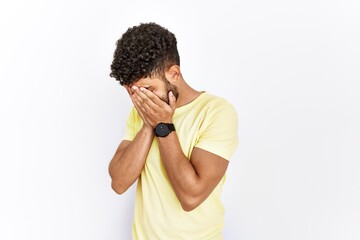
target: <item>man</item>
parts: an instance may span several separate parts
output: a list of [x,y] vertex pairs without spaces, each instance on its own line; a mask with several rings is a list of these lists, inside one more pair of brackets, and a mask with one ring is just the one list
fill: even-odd
[[222,231],[224,219],[224,211],[220,197],[228,163],[238,144],[237,129],[237,115],[232,105],[223,99],[202,91],[198,91],[190,87],[182,77],[176,37],[166,29],[154,23],[149,23],[129,28],[118,41],[111,67],[111,75],[125,87],[134,105],[127,122],[125,135],[109,165],[109,171],[112,181],[112,188],[117,194],[122,194],[137,180],[136,198],[132,231],[133,239],[168,240],[185,239],[189,240],[198,239],[204,240],[213,239],[222,239]]

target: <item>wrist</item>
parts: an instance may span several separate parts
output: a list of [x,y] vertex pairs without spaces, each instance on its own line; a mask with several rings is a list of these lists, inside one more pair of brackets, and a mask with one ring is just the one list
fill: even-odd
[[144,124],[143,125],[141,131],[145,132],[143,133],[154,135],[154,131],[152,127],[150,125]]
[[154,133],[156,137],[164,137],[168,136],[171,132],[175,131],[175,128],[173,123],[166,123],[162,122],[158,124],[157,124],[155,128],[154,129]]

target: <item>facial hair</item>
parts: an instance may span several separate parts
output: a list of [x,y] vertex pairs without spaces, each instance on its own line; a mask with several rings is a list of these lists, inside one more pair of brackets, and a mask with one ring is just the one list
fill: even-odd
[[170,104],[169,100],[169,96],[168,98],[170,91],[171,91],[175,97],[175,99],[177,99],[179,95],[178,91],[176,86],[172,84],[165,78],[164,81],[166,84],[167,95],[162,97],[160,97],[160,99],[168,104]]

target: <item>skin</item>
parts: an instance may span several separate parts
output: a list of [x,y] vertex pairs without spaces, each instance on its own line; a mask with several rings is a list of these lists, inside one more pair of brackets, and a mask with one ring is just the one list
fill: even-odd
[[[165,71],[165,76],[169,83],[167,84],[158,77],[147,77],[139,80],[131,86],[125,86],[133,103],[144,123],[142,128],[133,141],[122,141],[109,165],[109,172],[112,179],[112,188],[116,193],[121,194],[125,192],[136,180],[140,175],[145,163],[147,155],[154,137],[153,129],[159,122],[171,123],[176,108],[187,104],[197,98],[201,93],[191,88],[182,78],[179,66],[174,65]],[[159,147],[161,158],[171,184],[181,204],[182,208],[186,211],[191,211],[201,204],[211,193],[225,174],[228,164],[227,160],[210,152],[195,147],[189,160],[183,153],[175,130],[167,136],[162,138],[158,138]],[[174,88],[170,88],[169,82]],[[176,99],[174,95],[179,95]]]

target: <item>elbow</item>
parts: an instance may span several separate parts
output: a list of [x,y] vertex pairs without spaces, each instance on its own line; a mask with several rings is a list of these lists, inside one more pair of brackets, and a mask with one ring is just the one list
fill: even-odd
[[125,193],[128,188],[125,187],[121,184],[119,184],[114,181],[112,181],[111,186],[114,192],[120,195],[124,193]]
[[112,172],[110,168],[109,167],[109,172],[111,179],[111,187],[115,193],[119,194],[120,195],[124,193],[125,193],[128,188],[129,187],[125,187],[126,185]]
[[189,212],[195,209],[197,206],[193,205],[186,205],[182,204],[182,207],[184,211]]
[[202,188],[196,187],[192,187],[194,188],[187,188],[187,191],[184,191],[177,193],[178,198],[180,203],[183,210],[187,212],[193,211],[195,209],[204,202],[208,195],[206,194]]
[[181,206],[182,207],[184,211],[189,212],[197,208],[202,202],[199,198],[193,197],[188,197],[184,199],[183,198],[180,202]]

